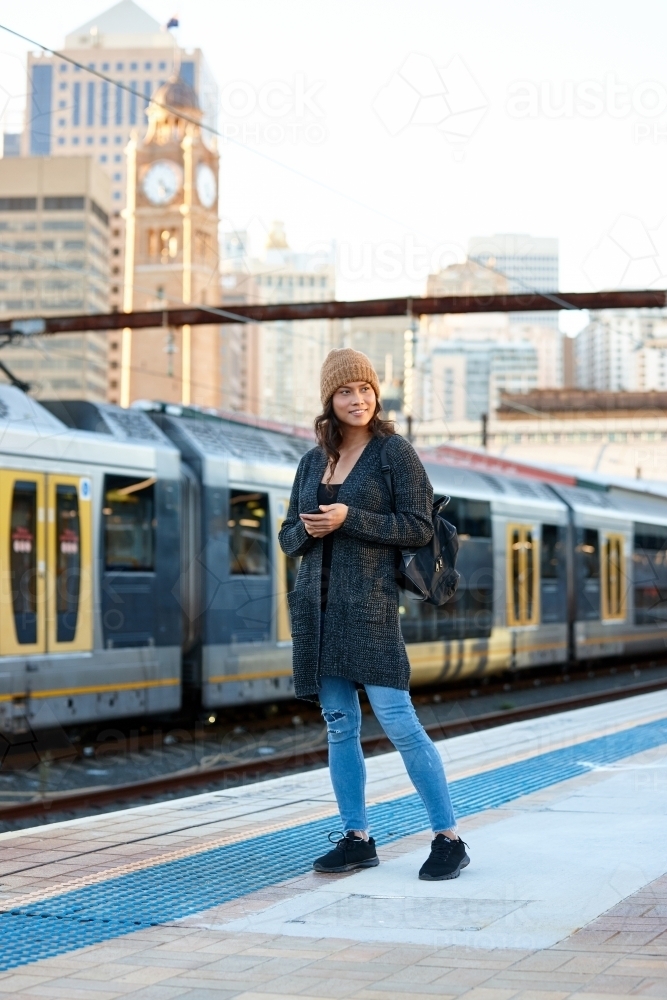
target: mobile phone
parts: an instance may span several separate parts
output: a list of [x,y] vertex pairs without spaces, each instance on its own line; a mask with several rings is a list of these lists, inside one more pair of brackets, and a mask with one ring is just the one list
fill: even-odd
[[308,511],[300,512],[307,515],[319,515],[325,512],[321,511],[318,507],[318,509]]

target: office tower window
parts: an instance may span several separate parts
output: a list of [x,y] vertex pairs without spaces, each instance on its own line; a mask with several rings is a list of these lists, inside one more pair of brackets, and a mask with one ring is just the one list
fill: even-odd
[[59,119],[58,121],[58,125],[59,127],[63,127],[67,124],[66,123],[65,119]]
[[114,142],[118,145],[122,144],[123,140],[122,136],[116,136]]
[[105,146],[108,142],[108,137],[103,135],[100,139],[100,143]]
[[191,87],[195,89],[194,72],[194,62],[190,61],[185,61],[181,64],[180,73],[181,78]]
[[72,118],[72,124],[79,127],[81,119],[81,82],[75,82],[73,86]]
[[119,191],[114,191],[113,194],[113,199],[116,200],[120,200],[121,198],[121,192]]
[[30,154],[34,156],[50,155],[51,135],[52,79],[52,65],[34,65],[32,71],[32,87],[30,107],[31,112],[30,129]]
[[109,71],[110,67],[109,63],[103,63],[102,66],[102,71],[106,72]]
[[115,124],[120,126],[123,122],[123,91],[120,86],[116,86],[115,91]]
[[89,81],[87,85],[87,113],[86,124],[91,127],[95,122],[95,84],[93,81]]
[[58,138],[58,145],[64,145],[65,143],[65,138],[61,136],[61,137]]
[[122,174],[118,172],[113,174],[113,180],[119,183],[122,179]]
[[146,62],[144,67],[146,71],[148,71],[152,70],[152,63],[150,62]]
[[163,60],[162,62],[159,62],[158,67],[159,70],[166,70],[166,64]]
[[[129,98],[129,124],[133,125],[137,123],[137,95],[136,93],[138,85],[138,81],[131,81],[130,85],[131,91]],[[136,67],[136,64],[132,65]]]
[[118,163],[122,161],[122,157],[121,154],[115,154],[113,160],[114,158],[114,162]]
[[116,62],[116,71],[123,71],[124,67],[124,63],[120,62]]
[[59,90],[64,91],[66,91],[68,86],[66,82],[61,82],[59,85]]
[[93,145],[94,139],[92,136],[88,136],[86,139],[86,144],[91,145]]
[[72,140],[72,144],[76,146],[77,145],[79,145],[79,137],[74,136]]
[[101,96],[100,119],[100,124],[104,126],[108,125],[109,109],[109,85],[105,80],[101,85]]
[[131,71],[135,71],[138,69],[138,65],[136,62],[132,62],[130,65],[130,69]]
[[106,163],[108,158],[106,154],[102,154],[100,157],[100,162],[105,163]]
[[144,109],[148,107],[152,91],[151,81],[144,81],[143,91],[145,100],[144,105]]
[[60,63],[59,68],[60,72],[66,72],[68,68],[68,64],[66,63]]

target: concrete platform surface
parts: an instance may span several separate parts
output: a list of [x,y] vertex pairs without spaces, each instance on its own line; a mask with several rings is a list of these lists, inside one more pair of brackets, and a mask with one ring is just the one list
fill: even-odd
[[326,768],[219,792],[0,835],[0,992],[20,997],[175,998],[353,997],[361,1000],[428,995],[483,1000],[554,1000],[580,994],[590,1000],[634,995],[667,998],[667,691],[439,742],[472,863],[456,881],[423,884],[416,877],[431,840],[423,808],[411,788],[397,753],[368,760],[370,812],[382,862],[378,868],[343,876],[317,876],[309,870],[311,858],[324,850],[327,831],[337,829],[337,815]]

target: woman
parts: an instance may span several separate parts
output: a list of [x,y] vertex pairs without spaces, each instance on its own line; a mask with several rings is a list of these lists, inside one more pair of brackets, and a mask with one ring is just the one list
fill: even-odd
[[[430,855],[418,874],[422,880],[454,879],[469,862],[464,843],[457,837],[453,810],[440,756],[419,722],[409,696],[409,664],[400,630],[395,565],[396,549],[424,546],[432,537],[432,488],[416,452],[381,416],[379,378],[365,354],[349,349],[331,350],[321,370],[322,413],[314,422],[319,445],[304,455],[297,470],[288,513],[278,538],[287,556],[303,556],[294,591],[288,595],[292,623],[294,682],[297,697],[320,701],[328,732],[330,774],[345,833],[333,849],[313,863],[317,872],[341,872],[378,865],[374,838],[369,837],[365,803],[365,766],[360,741],[361,715],[357,688],[363,686],[375,714],[389,739],[401,754],[411,780],[425,804],[434,833]],[[387,439],[395,497],[393,506],[381,471],[380,452],[382,439]]]

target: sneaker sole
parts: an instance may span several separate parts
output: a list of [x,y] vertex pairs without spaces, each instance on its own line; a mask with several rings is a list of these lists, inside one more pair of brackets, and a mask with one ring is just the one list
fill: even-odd
[[320,866],[316,863],[312,866],[314,871],[320,873],[342,873],[355,870],[375,867],[379,865],[379,858],[368,859],[368,860],[356,863],[351,863],[346,865],[333,868],[328,868]]
[[466,855],[456,870],[448,874],[438,876],[434,876],[427,874],[419,874],[419,879],[427,881],[435,881],[450,880],[459,877],[461,870],[470,864],[470,858]]

